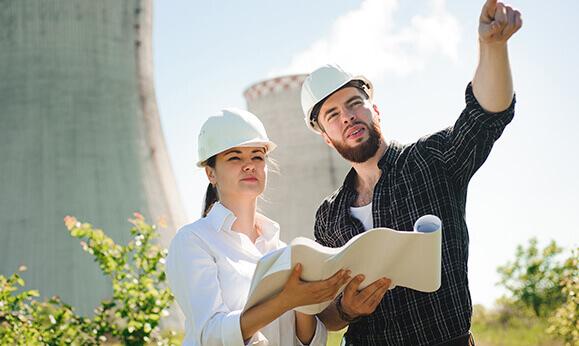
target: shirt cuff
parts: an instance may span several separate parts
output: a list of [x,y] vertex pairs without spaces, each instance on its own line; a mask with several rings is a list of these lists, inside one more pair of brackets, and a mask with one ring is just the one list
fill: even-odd
[[245,341],[244,342],[241,330],[240,319],[242,310],[237,310],[228,313],[222,320],[222,332],[223,340],[225,345],[267,345],[267,338],[259,331],[252,336],[249,340]]
[[253,335],[246,343],[245,341],[245,345],[268,345],[268,339],[259,331]]
[[514,95],[510,105],[504,110],[500,112],[488,112],[480,105],[473,92],[472,87],[472,81],[467,86],[465,93],[466,108],[470,116],[476,121],[487,127],[504,127],[509,123],[510,123],[514,115],[514,111],[516,102],[516,95]]
[[242,310],[237,310],[228,313],[223,317],[222,322],[221,329],[222,327],[221,333],[223,338],[224,344],[239,345],[243,345],[244,343],[243,337],[241,331],[240,318]]

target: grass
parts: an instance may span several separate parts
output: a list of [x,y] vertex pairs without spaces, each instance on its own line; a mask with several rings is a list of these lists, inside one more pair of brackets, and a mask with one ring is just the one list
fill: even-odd
[[538,322],[532,325],[503,326],[491,325],[479,323],[473,323],[472,330],[475,340],[477,346],[562,346],[563,342],[554,339],[546,333],[547,324],[543,322]]
[[[554,339],[545,332],[548,324],[538,321],[531,325],[525,324],[505,326],[492,325],[481,323],[473,323],[472,330],[475,340],[477,346],[564,346],[563,342]],[[328,336],[327,346],[339,346],[346,329],[338,332],[330,332]]]

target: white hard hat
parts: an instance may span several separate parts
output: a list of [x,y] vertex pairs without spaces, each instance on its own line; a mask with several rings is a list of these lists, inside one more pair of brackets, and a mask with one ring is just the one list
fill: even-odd
[[373,96],[373,88],[371,82],[363,76],[353,76],[349,73],[343,70],[340,66],[329,64],[321,67],[312,72],[305,80],[302,86],[301,95],[301,101],[305,122],[309,129],[317,133],[321,132],[316,119],[312,119],[312,110],[317,104],[349,82],[353,80],[359,80],[363,82],[365,91],[371,100]]
[[253,114],[244,110],[233,108],[225,108],[217,115],[209,117],[202,126],[198,138],[198,159],[197,166],[202,167],[206,161],[213,156],[233,147],[264,147],[267,154],[275,149],[276,145],[270,141],[263,125],[259,119]]

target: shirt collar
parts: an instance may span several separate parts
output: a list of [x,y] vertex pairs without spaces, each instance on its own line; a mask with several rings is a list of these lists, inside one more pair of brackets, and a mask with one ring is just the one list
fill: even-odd
[[[214,230],[219,231],[225,230],[230,232],[232,226],[236,219],[236,217],[233,212],[228,209],[219,202],[214,203],[206,217],[207,222],[211,225]],[[259,213],[256,213],[256,224],[260,227],[262,234],[261,236],[266,240],[270,240],[279,236],[279,231],[280,229],[279,224]]]
[[386,150],[382,157],[378,162],[378,166],[383,170],[387,167],[394,167],[397,158],[398,158],[402,146],[397,142],[393,140],[389,142]]
[[[398,158],[401,149],[401,145],[397,142],[392,140],[388,144],[386,150],[381,158],[378,163],[378,166],[383,172],[390,168],[395,166],[396,159]],[[355,188],[355,179],[357,174],[355,170],[352,168],[347,175],[345,179],[343,184],[343,188],[357,194]]]

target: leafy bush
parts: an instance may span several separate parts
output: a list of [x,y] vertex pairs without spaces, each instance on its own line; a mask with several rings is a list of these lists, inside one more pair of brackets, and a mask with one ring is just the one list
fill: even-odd
[[565,340],[566,345],[579,345],[579,267],[579,249],[574,249],[570,257],[564,263],[563,267],[561,284],[563,287],[562,292],[565,297],[565,302],[555,310],[554,314],[549,319],[550,325],[548,332]]
[[[38,290],[31,290],[17,291],[24,287],[25,281],[16,273],[7,278],[0,274],[0,344],[4,345],[71,344],[78,344],[89,345],[97,343],[95,337],[90,332],[90,320],[82,318],[76,315],[71,307],[61,302],[58,297],[53,297],[44,302],[39,302],[33,299],[39,296]],[[22,266],[19,270],[21,272],[25,271],[26,267]]]
[[84,345],[94,345],[117,340],[126,345],[141,345],[154,342],[159,345],[173,344],[172,335],[161,335],[159,328],[160,317],[169,315],[168,308],[174,298],[165,283],[164,263],[167,251],[154,245],[154,240],[157,236],[156,226],[147,224],[142,215],[135,213],[134,219],[128,219],[133,226],[130,231],[133,238],[126,246],[118,245],[100,229],[93,228],[90,224],[78,222],[74,217],[69,216],[65,217],[65,224],[72,236],[80,239],[83,249],[93,255],[103,274],[111,278],[113,291],[112,299],[103,301],[95,310],[95,315],[91,318],[78,316],[70,306],[65,304],[57,297],[41,302],[35,299],[40,294],[34,290],[21,290],[26,283],[17,273],[7,278],[0,275],[0,344],[53,345],[71,344]]

